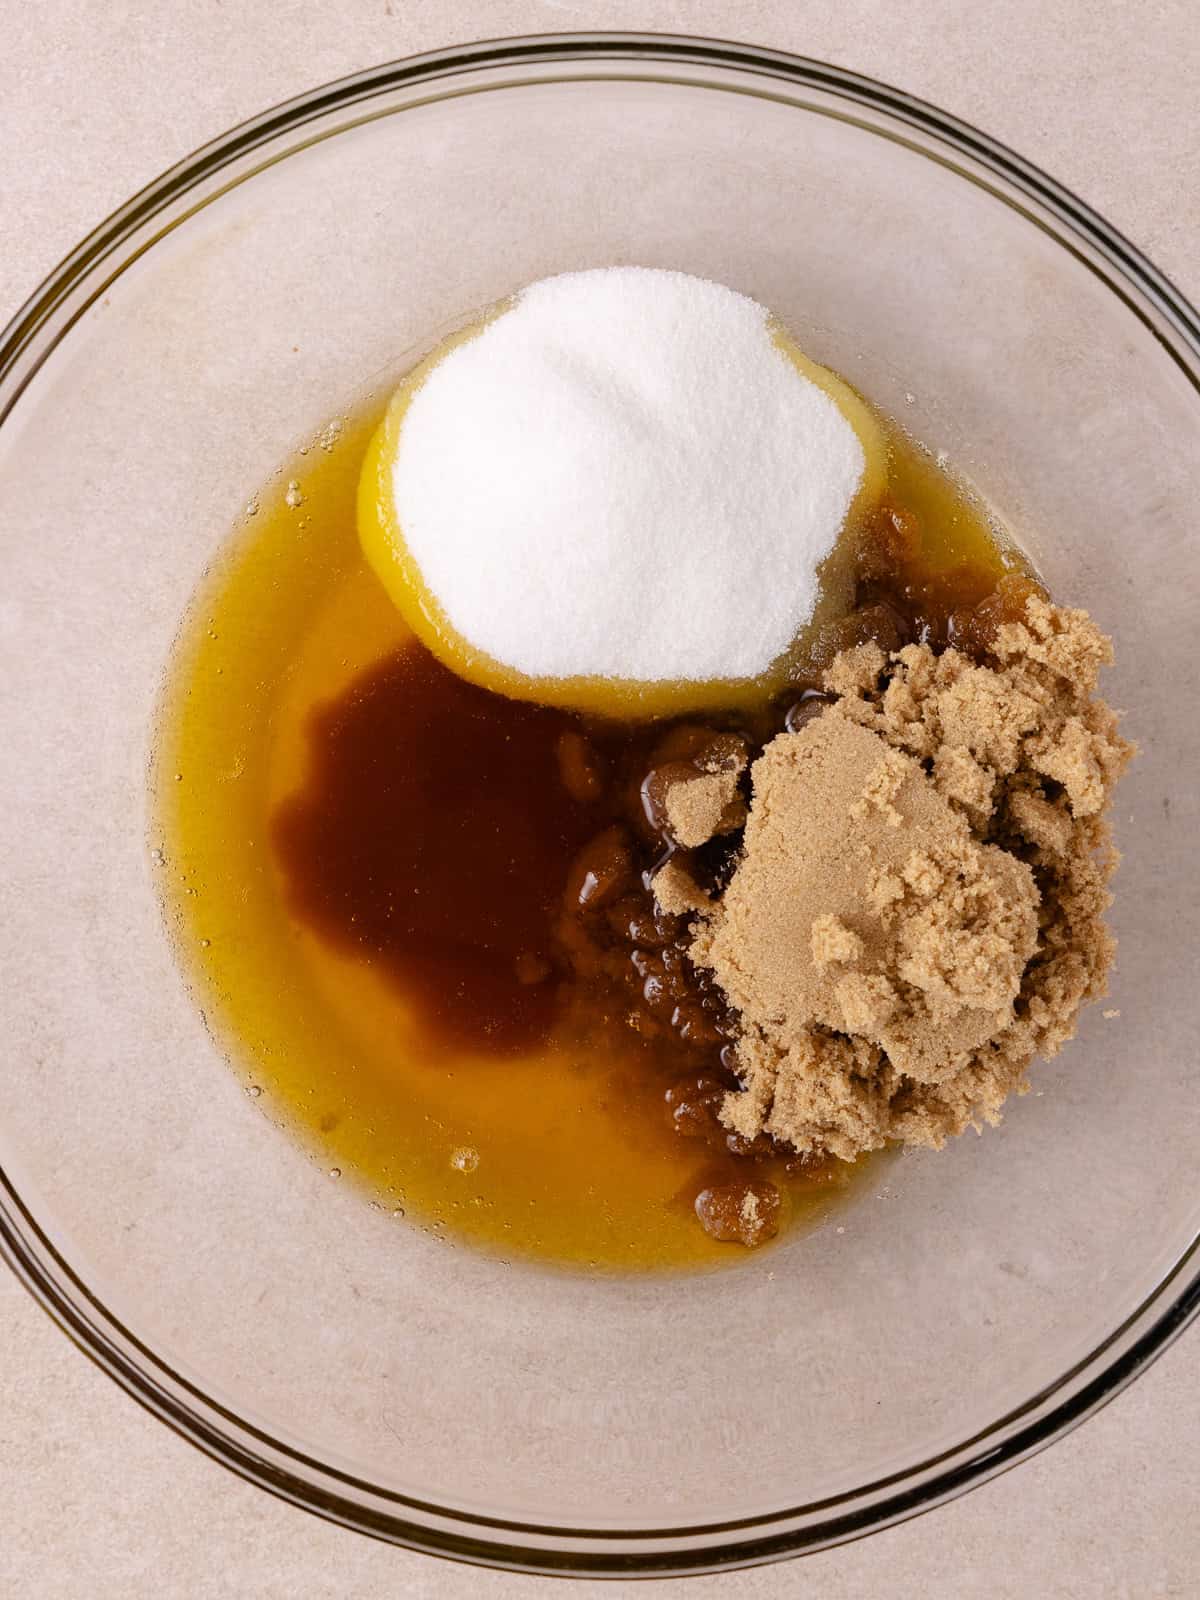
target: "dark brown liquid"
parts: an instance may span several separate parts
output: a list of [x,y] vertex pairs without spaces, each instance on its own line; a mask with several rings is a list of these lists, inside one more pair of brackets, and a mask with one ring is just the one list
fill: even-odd
[[496,696],[459,679],[415,642],[364,673],[338,700],[314,713],[310,721],[311,780],[274,818],[273,840],[285,871],[290,909],[341,949],[382,967],[421,1013],[429,1043],[507,1054],[541,1041],[550,1026],[561,971],[554,933],[570,862],[599,825],[597,806],[575,799],[560,783],[556,745],[572,721],[567,715]]

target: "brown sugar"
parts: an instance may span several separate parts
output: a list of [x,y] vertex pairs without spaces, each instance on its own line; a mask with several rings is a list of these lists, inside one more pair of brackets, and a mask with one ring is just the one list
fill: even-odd
[[1038,896],[1030,867],[992,846],[982,845],[915,760],[887,747],[880,736],[831,711],[795,734],[776,738],[755,766],[755,805],[746,831],[744,860],[692,952],[712,970],[745,1023],[779,1019],[777,1032],[799,1025],[864,1036],[885,1052],[900,1071],[926,1078],[939,1078],[1011,1018],[1023,970],[1036,945]]
[[719,834],[733,831],[745,822],[746,809],[738,790],[738,773],[731,771],[698,775],[694,778],[672,784],[666,793],[665,808],[672,836],[683,846],[696,846]]
[[654,771],[648,779],[645,790],[647,808],[660,814],[668,836],[681,847],[696,847],[719,835],[735,831],[746,822],[747,809],[739,787],[747,765],[746,749],[741,739],[719,735],[710,739],[687,761],[672,762]]
[[[698,906],[690,958],[713,975],[736,1017],[735,1055],[741,1086],[727,1095],[721,1113],[726,1126],[746,1140],[764,1134],[799,1151],[850,1157],[892,1141],[935,1146],[972,1124],[995,1120],[1008,1093],[1022,1090],[1032,1057],[1052,1055],[1074,1032],[1080,1005],[1103,992],[1114,944],[1102,921],[1116,858],[1102,813],[1133,748],[1117,733],[1116,717],[1093,693],[1111,646],[1084,612],[1059,609],[1033,594],[1020,621],[1000,624],[984,661],[915,644],[889,654],[872,641],[841,652],[824,672],[824,690],[832,699],[815,718],[771,741],[752,768],[753,798],[739,863],[723,893]],[[673,875],[662,885],[680,912],[687,897]]]
[[685,865],[675,857],[671,857],[653,874],[652,883],[654,898],[660,910],[669,916],[679,916],[707,909],[710,896],[696,881]]

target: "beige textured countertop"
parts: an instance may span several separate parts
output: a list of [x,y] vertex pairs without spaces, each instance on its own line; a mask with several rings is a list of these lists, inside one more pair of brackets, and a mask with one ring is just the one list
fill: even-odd
[[[159,171],[232,123],[303,89],[382,60],[475,37],[588,28],[648,28],[720,35],[815,55],[894,82],[971,120],[1045,167],[1118,225],[1194,299],[1200,298],[1200,149],[1194,108],[1200,13],[1190,0],[844,0],[323,0],[236,5],[227,0],[0,0],[0,321],[88,228]],[[152,1421],[72,1348],[6,1273],[0,1270],[0,1597],[124,1597],[504,1597],[634,1593],[634,1585],[568,1584],[468,1571],[371,1543],[321,1523],[241,1483]],[[1193,1333],[1104,1413],[1033,1461],[936,1513],[843,1550],[743,1575],[692,1581],[689,1592],[726,1597],[1024,1597],[1098,1600],[1192,1595],[1200,1586],[1200,1454],[1196,1447],[1200,1347]],[[668,1592],[666,1584],[637,1585],[638,1597]]]

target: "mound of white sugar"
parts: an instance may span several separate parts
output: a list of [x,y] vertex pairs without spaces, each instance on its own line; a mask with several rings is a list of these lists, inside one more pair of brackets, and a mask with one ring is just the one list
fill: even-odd
[[755,676],[777,658],[812,614],[818,591],[817,568],[834,546],[864,473],[864,447],[837,404],[780,351],[764,307],[728,288],[678,272],[625,268],[572,273],[534,283],[477,335],[451,349],[418,387],[402,420],[393,480],[397,521],[426,585],[467,643],[530,676],[707,680]]

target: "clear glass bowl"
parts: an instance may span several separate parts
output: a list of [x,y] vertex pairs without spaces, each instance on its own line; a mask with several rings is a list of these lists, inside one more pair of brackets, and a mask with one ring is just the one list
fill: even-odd
[[[6,1256],[71,1337],[167,1423],[256,1483],[342,1523],[431,1552],[553,1573],[669,1573],[764,1560],[854,1536],[938,1503],[1043,1446],[1125,1384],[1196,1311],[1199,984],[1196,980],[1194,627],[1200,593],[1200,350],[1195,313],[1129,245],[1065,191],[973,130],[895,91],[824,65],[749,48],[672,37],[539,38],[463,49],[383,67],[307,96],[235,130],[153,184],[79,247],[7,329],[0,355],[0,683],[6,762],[0,802],[2,1017],[8,1052],[0,1133],[0,1228]],[[399,1226],[335,1183],[247,1102],[176,971],[156,895],[144,795],[152,716],[175,629],[200,576],[248,495],[306,434],[454,322],[541,274],[623,261],[683,268],[739,287],[776,309],[805,344],[957,465],[1010,521],[1059,597],[1089,606],[1117,638],[1111,689],[1144,753],[1120,794],[1118,1021],[1089,1011],[1078,1038],[994,1132],[893,1161],[860,1199],[830,1222],[724,1274],[620,1281],[506,1266]]]

